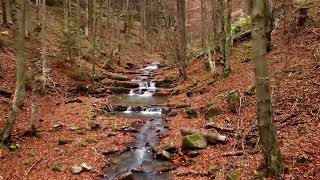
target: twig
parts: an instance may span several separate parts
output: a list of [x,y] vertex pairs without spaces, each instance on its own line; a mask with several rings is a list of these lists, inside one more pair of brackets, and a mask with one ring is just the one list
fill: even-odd
[[29,173],[29,171],[30,173],[32,169],[42,160],[44,156],[41,156],[31,167],[27,170],[26,175],[26,177]]

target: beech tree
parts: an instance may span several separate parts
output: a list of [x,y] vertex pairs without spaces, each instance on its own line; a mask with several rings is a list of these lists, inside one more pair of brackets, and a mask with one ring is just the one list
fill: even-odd
[[265,159],[267,165],[267,169],[270,175],[277,175],[282,172],[283,168],[282,160],[280,151],[277,139],[276,130],[273,119],[271,98],[269,80],[266,57],[267,49],[267,45],[266,30],[267,32],[266,23],[267,20],[265,15],[266,5],[264,0],[250,0],[252,25],[252,41],[253,57],[255,66],[256,84],[257,111],[258,119],[258,127],[262,149]]
[[16,86],[14,96],[12,102],[11,108],[7,122],[5,127],[1,133],[1,139],[2,143],[6,143],[10,140],[11,134],[16,118],[18,112],[24,102],[25,96],[25,66],[26,68],[25,61],[25,5],[25,1],[18,0],[16,1],[11,1],[11,8],[14,27],[15,43],[16,53],[15,51],[16,59]]
[[2,6],[2,10],[3,20],[3,24],[7,29],[9,26],[8,20],[7,7],[7,0],[2,0],[1,4]]
[[185,0],[177,0],[177,15],[178,27],[179,41],[181,41],[177,44],[179,44],[177,56],[177,62],[183,78],[185,80],[187,79],[186,68],[186,34],[185,15]]
[[225,32],[225,41],[224,45],[225,45],[224,51],[223,51],[225,55],[223,56],[224,58],[224,62],[223,77],[225,78],[229,77],[231,70],[231,47],[232,43],[231,30],[231,10],[232,12],[231,5],[231,0],[226,0],[226,5],[225,22],[225,28],[224,26]]

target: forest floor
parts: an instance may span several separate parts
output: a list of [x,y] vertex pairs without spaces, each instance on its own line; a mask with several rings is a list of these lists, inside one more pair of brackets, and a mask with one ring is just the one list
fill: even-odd
[[[124,152],[129,146],[133,138],[130,134],[114,131],[124,126],[141,123],[142,121],[103,115],[94,110],[100,109],[110,102],[107,96],[94,97],[85,93],[72,96],[69,90],[83,83],[71,78],[72,68],[61,67],[60,63],[50,63],[51,70],[50,75],[57,86],[49,89],[46,95],[39,97],[37,104],[37,128],[39,132],[37,137],[31,137],[24,135],[30,126],[31,107],[30,88],[27,92],[26,101],[22,110],[18,115],[12,137],[18,147],[15,151],[0,147],[0,179],[94,179],[102,173],[102,168],[111,163],[110,158],[103,155],[115,152]],[[220,114],[213,119],[215,123],[234,130],[230,132],[221,131],[228,137],[227,143],[210,146],[200,151],[200,155],[191,158],[186,155],[175,155],[171,161],[180,166],[172,172],[174,179],[209,179],[208,170],[213,167],[218,167],[217,179],[225,179],[227,175],[238,171],[242,179],[252,179],[263,166],[263,159],[259,145],[256,126],[256,104],[254,95],[246,93],[254,82],[254,76],[252,62],[250,58],[250,42],[246,41],[235,45],[232,51],[232,73],[229,79],[212,78],[205,69],[204,59],[197,59],[188,68],[188,80],[183,82],[178,77],[177,69],[166,69],[159,74],[157,78],[176,77],[175,91],[179,90],[180,94],[170,96],[168,104],[187,104],[198,111],[198,118],[187,118],[184,110],[177,110],[177,116],[169,118],[170,134],[161,140],[162,145],[175,142],[177,147],[181,146],[181,127],[203,128],[206,123],[204,109],[210,104],[219,108]],[[273,35],[273,50],[268,54],[268,58],[274,115],[281,150],[286,169],[282,176],[286,179],[318,179],[320,171],[320,63],[319,45],[320,35],[319,18],[315,22],[304,27],[296,27],[294,18],[288,20],[286,28],[280,25]],[[9,44],[0,54],[1,61],[0,68],[0,90],[13,93],[15,86],[15,64],[13,54],[13,46]],[[128,62],[135,64],[140,67],[151,61],[159,61],[159,57],[146,54],[141,55],[141,49],[126,49],[124,65]],[[238,90],[242,98],[240,113],[231,113],[228,103],[228,93],[233,90]],[[4,127],[10,107],[11,96],[0,95],[0,127]],[[72,174],[70,168],[75,165],[80,165],[85,162],[96,169],[91,173]],[[97,130],[89,130],[88,123],[92,117],[102,126]],[[65,169],[60,173],[51,169],[59,163],[64,165]],[[224,156],[225,152],[242,152],[236,156]],[[189,98],[186,93],[191,87],[195,87]],[[49,57],[49,61],[55,62],[56,57]],[[126,72],[124,68],[119,66],[118,71]],[[319,14],[319,8],[313,10]],[[32,50],[30,43],[28,47]],[[165,60],[160,62],[166,64]]]

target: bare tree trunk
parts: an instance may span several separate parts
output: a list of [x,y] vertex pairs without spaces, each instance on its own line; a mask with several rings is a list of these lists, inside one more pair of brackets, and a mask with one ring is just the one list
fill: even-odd
[[3,26],[6,26],[4,27],[9,28],[8,18],[7,9],[7,0],[2,0],[2,6],[3,20]]
[[179,50],[178,57],[179,55],[178,62],[178,63],[180,67],[183,79],[185,80],[187,79],[186,68],[186,34],[185,15],[185,0],[177,0],[177,7],[178,15],[177,13],[178,19],[179,42]]
[[206,9],[206,5],[205,1],[207,0],[201,0],[201,23],[202,27],[201,32],[202,30],[201,37],[201,45],[203,49],[205,46],[206,36],[205,38],[206,34],[205,35],[206,31],[205,33],[206,30],[206,17],[207,19],[205,9]]
[[77,7],[77,20],[76,25],[77,23],[77,41],[76,39],[77,43],[77,54],[78,58],[77,59],[79,60],[81,56],[81,11],[80,0],[78,0],[76,1]]
[[225,35],[224,26],[225,22],[224,11],[224,0],[218,0],[218,6],[217,10],[218,20],[219,23],[216,25],[218,25],[218,29],[219,45],[220,53],[221,53],[223,57],[222,61],[224,62],[225,60],[225,38],[226,40]]
[[264,10],[265,16],[266,32],[267,44],[267,52],[270,52],[272,48],[272,46],[271,37],[274,26],[273,20],[271,12],[271,7],[270,0],[264,0],[264,4],[265,8]]
[[42,77],[43,85],[42,90],[44,91],[46,88],[48,77],[49,71],[48,67],[47,54],[47,30],[46,7],[46,0],[42,0],[41,3],[41,21],[42,29],[41,33],[42,49],[41,53],[42,65]]
[[251,0],[252,36],[253,42],[252,46],[253,52],[253,58],[255,61],[256,87],[257,108],[258,122],[258,126],[260,138],[260,141],[262,145],[262,150],[264,155],[268,170],[270,175],[278,175],[282,172],[283,168],[282,160],[280,151],[277,139],[275,126],[273,121],[272,110],[271,96],[270,91],[269,80],[266,57],[265,56],[267,52],[266,26],[265,8],[267,8],[262,0]]
[[232,43],[231,30],[231,10],[232,12],[231,5],[231,0],[226,0],[226,7],[225,24],[225,44],[225,51],[224,49],[225,56],[224,54],[225,59],[223,73],[223,77],[225,78],[229,77],[231,70],[231,47]]
[[13,100],[12,99],[12,104],[8,119],[6,125],[1,134],[1,142],[4,143],[9,142],[11,134],[16,118],[16,116],[20,108],[23,104],[25,97],[24,98],[25,92],[25,57],[24,52],[25,54],[25,34],[24,30],[25,26],[25,1],[12,1],[11,7],[14,26],[15,39],[16,51],[16,88]]
[[211,52],[212,50],[210,44],[210,40],[212,39],[209,32],[209,26],[211,17],[209,12],[210,2],[209,0],[202,0],[203,6],[204,6],[202,10],[203,16],[202,22],[203,26],[203,36],[205,45],[206,53],[206,58],[208,61],[209,66],[210,68],[211,76],[214,77],[216,73],[216,69],[215,64],[212,60],[212,56]]

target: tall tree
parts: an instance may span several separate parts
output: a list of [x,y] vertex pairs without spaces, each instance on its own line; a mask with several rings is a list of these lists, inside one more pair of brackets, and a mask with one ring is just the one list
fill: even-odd
[[251,6],[252,30],[252,40],[253,58],[255,63],[256,85],[257,110],[258,120],[258,126],[260,138],[260,141],[262,145],[262,150],[264,155],[268,170],[271,175],[278,175],[283,169],[282,159],[277,139],[275,126],[273,120],[272,111],[272,107],[270,89],[269,80],[266,57],[267,49],[266,29],[266,25],[265,8],[267,8],[265,5],[264,0],[250,0]]
[[46,7],[46,0],[41,0],[41,8],[40,12],[41,16],[41,36],[42,48],[41,52],[42,66],[42,75],[43,85],[42,90],[45,90],[47,83],[49,71],[48,67],[47,52],[47,23],[46,12],[47,14]]
[[2,0],[1,4],[2,2],[2,8],[3,20],[3,24],[7,29],[9,26],[8,20],[7,7],[7,0]]
[[25,97],[25,55],[24,56],[25,50],[25,1],[21,0],[12,0],[11,8],[14,26],[15,42],[16,50],[15,55],[16,53],[16,87],[8,119],[6,125],[1,134],[1,142],[4,143],[8,142],[10,140],[11,134],[16,118],[18,112],[20,108],[23,104]]
[[226,0],[226,5],[225,22],[225,43],[224,54],[225,52],[224,58],[225,56],[224,62],[223,77],[226,78],[230,75],[231,69],[231,47],[232,43],[231,30],[231,10],[232,12],[231,5],[231,0]]
[[183,79],[185,80],[187,79],[186,68],[186,34],[185,15],[185,0],[177,0],[177,8],[178,14],[177,12],[178,27],[179,41],[178,46],[179,46],[177,55],[177,59],[178,65],[182,74]]
[[[211,43],[210,43],[212,38],[211,35],[215,36],[214,35],[214,32],[213,34],[209,33],[209,26],[211,18],[211,16],[209,12],[209,9],[210,5],[213,5],[211,1],[210,3],[211,0],[202,0],[201,3],[203,3],[204,8],[203,6],[202,10],[203,16],[202,22],[203,26],[203,35],[205,45],[206,53],[206,58],[208,62],[210,69],[210,70],[212,77],[214,77],[216,73],[216,68],[215,63],[212,59],[212,50]],[[213,11],[213,6],[212,9]],[[215,53],[215,50],[214,51]]]

